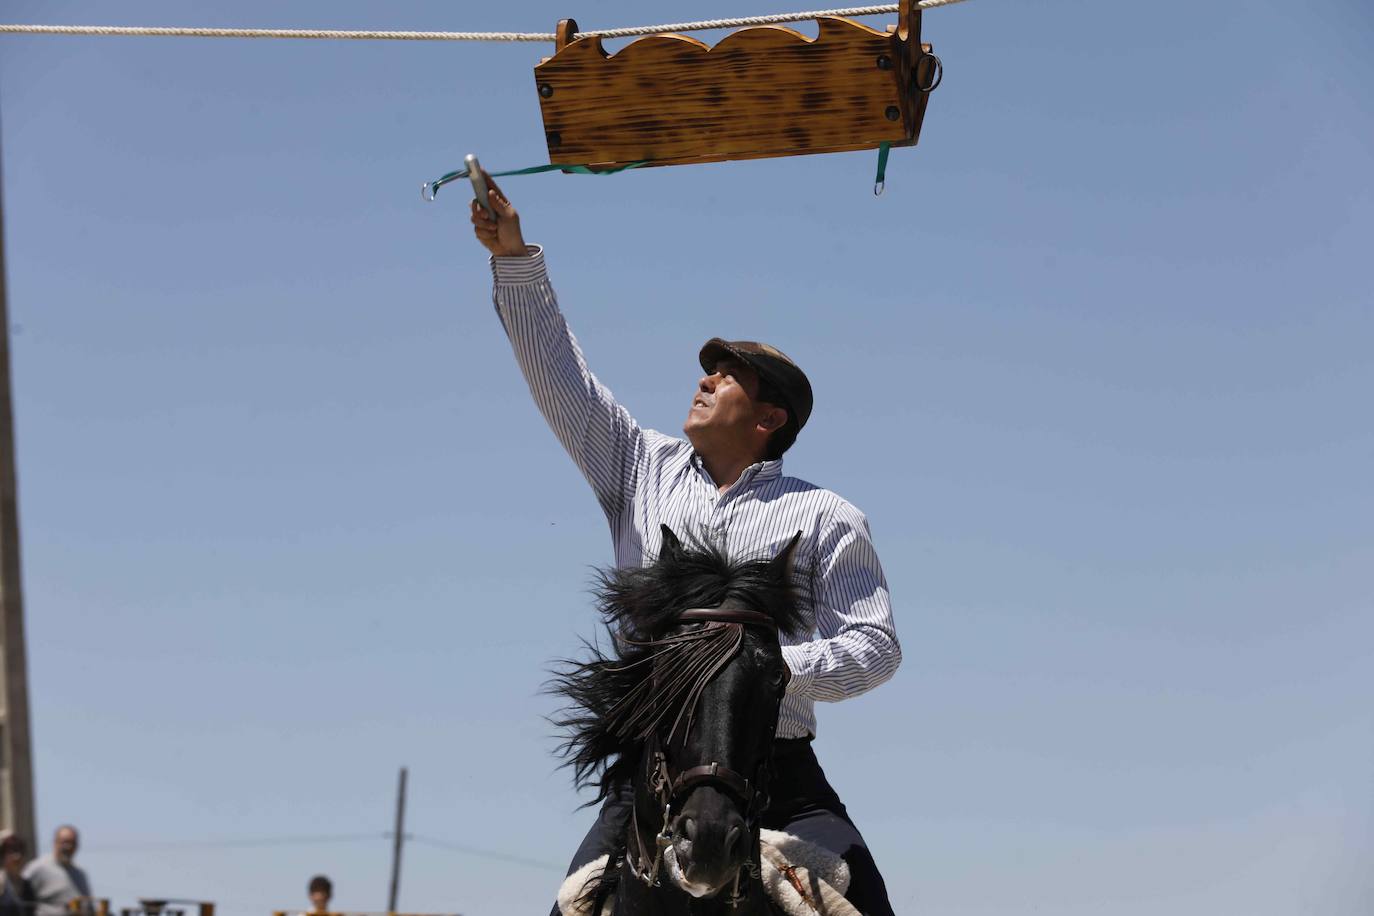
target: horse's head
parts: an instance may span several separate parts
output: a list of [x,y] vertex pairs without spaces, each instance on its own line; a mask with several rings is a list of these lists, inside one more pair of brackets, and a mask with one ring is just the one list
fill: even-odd
[[767,781],[773,738],[787,675],[778,635],[795,631],[801,624],[790,568],[797,537],[775,557],[733,564],[717,549],[685,547],[666,526],[658,562],[642,569],[612,571],[602,578],[602,608],[617,644],[616,657],[596,656],[560,675],[556,687],[581,707],[559,722],[570,730],[566,749],[582,783],[599,770],[602,797],[629,779],[636,783],[636,814],[628,836],[629,855],[643,878],[657,877],[661,866],[679,887],[697,897],[712,895],[733,884],[755,855],[759,817],[767,803]]
[[[645,754],[651,785],[662,784],[655,794],[669,815],[664,833],[672,838],[664,853],[669,875],[680,888],[697,897],[714,895],[730,885],[754,856],[759,818],[767,804],[767,781],[774,735],[787,675],[778,637],[779,625],[792,623],[796,604],[790,588],[790,561],[797,542],[796,537],[776,558],[736,570],[731,585],[717,603],[715,594],[701,606],[682,609],[663,639],[700,639],[704,646],[717,639],[723,649],[684,650],[688,660],[678,677],[695,680],[699,695],[683,697],[684,708],[649,741],[654,754]],[[665,528],[660,565],[692,561],[674,535]],[[660,668],[675,668],[671,660],[662,660]]]

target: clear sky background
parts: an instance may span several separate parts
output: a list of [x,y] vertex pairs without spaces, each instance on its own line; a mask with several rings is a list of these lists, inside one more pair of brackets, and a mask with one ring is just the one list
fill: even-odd
[[[1160,4],[978,0],[925,15],[926,35],[947,64],[918,148],[893,151],[886,196],[873,198],[874,152],[648,170],[604,178],[552,175],[506,180],[531,240],[546,244],[554,282],[592,365],[646,425],[675,432],[688,408],[699,343],[714,334],[772,340],[808,369],[817,410],[786,466],[865,509],[888,572],[906,663],[889,685],[820,714],[819,756],[871,843],[900,914],[1366,914],[1374,904],[1374,425],[1374,180],[1374,9],[1358,0]],[[542,913],[589,819],[552,755],[545,667],[595,629],[586,591],[592,568],[611,558],[600,510],[530,403],[491,307],[487,261],[470,237],[462,185],[423,205],[418,186],[477,152],[493,170],[547,162],[531,69],[548,46],[0,37],[0,108],[39,829],[78,823],[94,888],[121,906],[158,894],[214,899],[229,916],[303,905],[310,874],[330,873],[343,909],[383,908],[397,767],[412,768],[402,908],[490,916]],[[787,3],[589,4],[3,2],[0,22],[547,31],[569,14],[588,28],[783,11]]]

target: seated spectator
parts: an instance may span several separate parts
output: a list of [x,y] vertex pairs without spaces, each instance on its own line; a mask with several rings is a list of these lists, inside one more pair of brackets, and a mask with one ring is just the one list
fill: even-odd
[[27,845],[23,837],[7,832],[0,840],[0,916],[31,916],[36,899],[31,883],[22,876],[23,867],[28,857]]
[[34,860],[24,869],[23,875],[31,884],[37,902],[36,916],[66,916],[71,901],[91,897],[90,884],[84,871],[74,864],[74,857],[79,847],[79,837],[76,828],[70,825],[62,825],[55,833],[52,853]]

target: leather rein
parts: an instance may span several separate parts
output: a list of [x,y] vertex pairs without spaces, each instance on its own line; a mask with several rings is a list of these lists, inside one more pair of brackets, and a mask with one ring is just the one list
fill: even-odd
[[[716,761],[691,767],[673,777],[656,731],[646,742],[645,755],[653,757],[650,786],[663,810],[661,826],[655,836],[655,854],[650,864],[646,866],[645,844],[638,823],[638,805],[632,806],[630,833],[631,843],[627,844],[626,863],[634,875],[650,887],[660,887],[659,875],[665,851],[672,845],[674,838],[671,828],[673,812],[695,788],[704,785],[716,785],[741,802],[753,849],[757,848],[760,819],[769,802],[765,786],[770,757],[765,755],[752,779]],[[768,614],[746,609],[697,608],[687,610],[678,615],[678,622],[700,622],[762,627],[778,632],[777,623]],[[745,863],[737,873],[729,902],[733,907],[742,902],[740,872],[748,871],[755,879],[759,878],[759,864],[752,860]],[[768,729],[770,742],[776,730],[782,696],[780,691]]]

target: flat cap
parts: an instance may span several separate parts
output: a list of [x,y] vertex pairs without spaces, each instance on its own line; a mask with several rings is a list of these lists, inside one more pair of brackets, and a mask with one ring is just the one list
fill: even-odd
[[752,341],[728,341],[718,337],[709,340],[700,350],[699,361],[705,371],[713,372],[717,361],[733,357],[748,366],[777,390],[785,401],[782,405],[796,421],[799,429],[805,425],[812,411],[813,395],[809,379],[790,357],[771,345]]

